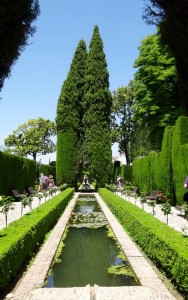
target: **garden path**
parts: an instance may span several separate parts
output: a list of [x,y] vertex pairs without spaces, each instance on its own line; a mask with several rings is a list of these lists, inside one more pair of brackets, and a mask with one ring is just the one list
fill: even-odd
[[[7,223],[8,225],[14,221],[20,218],[21,216],[21,203],[19,202],[14,202],[14,209],[9,211],[8,214],[8,221]],[[39,204],[39,200],[37,197],[33,197],[32,208],[32,210],[49,200],[52,197],[49,195],[45,198],[43,195],[43,199],[42,197]],[[4,228],[6,226],[5,219],[5,215],[2,213],[0,213],[0,230]],[[30,210],[29,206],[26,206],[23,210],[23,215],[24,215],[31,211]],[[55,193],[57,194],[60,192],[58,191]]]
[[[188,234],[188,220],[186,220],[180,210],[179,210],[175,207],[172,206],[171,209],[171,213],[168,217],[168,225],[178,231],[182,233]],[[162,204],[157,204],[154,209],[155,211],[154,217],[158,218],[161,221],[165,223],[166,223],[167,218],[161,210]],[[130,196],[126,196],[119,192],[116,193],[116,194],[124,199],[141,208],[142,208],[142,204],[140,200],[139,201],[139,196],[136,200],[135,198]],[[152,212],[153,208],[146,203],[144,203],[144,211],[146,211],[148,213],[152,214]]]

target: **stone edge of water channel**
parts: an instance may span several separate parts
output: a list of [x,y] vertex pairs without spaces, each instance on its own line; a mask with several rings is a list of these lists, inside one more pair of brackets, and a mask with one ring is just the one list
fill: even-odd
[[126,299],[138,300],[145,299],[151,300],[154,299],[175,299],[170,293],[166,287],[146,260],[133,242],[129,237],[101,198],[98,193],[90,193],[87,195],[95,195],[95,196],[105,215],[117,239],[129,261],[129,262],[141,284],[141,286],[133,287],[101,287],[96,285],[92,288],[89,284],[85,287],[63,288],[42,288],[58,246],[72,211],[75,205],[76,200],[81,193],[76,193],[68,205],[60,219],[54,228],[50,236],[36,257],[33,263],[21,280],[17,288],[11,293],[7,295],[6,299],[25,300],[40,300],[38,299],[53,300],[55,299],[60,300],[75,300],[79,299],[88,300],[108,300],[116,299],[114,300]]

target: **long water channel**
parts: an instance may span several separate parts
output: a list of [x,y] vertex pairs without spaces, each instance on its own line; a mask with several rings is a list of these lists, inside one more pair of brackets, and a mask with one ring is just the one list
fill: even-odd
[[114,235],[105,216],[101,210],[95,197],[91,195],[80,195],[77,200],[75,207],[72,213],[68,224],[59,246],[57,253],[48,276],[46,280],[45,287],[57,288],[64,287],[81,287],[88,284],[92,285],[96,284],[100,286],[131,286],[140,285],[140,284],[129,264]]

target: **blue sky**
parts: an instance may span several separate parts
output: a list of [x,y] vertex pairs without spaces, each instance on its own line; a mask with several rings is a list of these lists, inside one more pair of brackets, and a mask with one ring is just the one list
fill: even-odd
[[[142,18],[144,4],[144,0],[77,0],[39,0],[41,13],[36,22],[36,33],[29,39],[29,46],[27,46],[16,63],[13,67],[10,78],[5,80],[5,84],[1,93],[0,112],[1,127],[0,134],[0,146],[4,144],[4,139],[21,125],[31,119],[41,117],[45,119],[55,120],[57,103],[62,84],[66,78],[77,46],[80,40],[84,39],[88,48],[93,32],[94,26],[98,25],[99,29],[104,45],[104,50],[108,66],[110,85],[110,91],[116,90],[120,86],[126,86],[133,77],[135,72],[133,65],[135,60],[139,54],[138,47],[145,36],[156,32],[156,27],[147,25]],[[48,163],[49,159],[55,160],[55,153],[50,155],[38,157],[44,163]],[[117,155],[117,146],[113,146],[113,155]]]

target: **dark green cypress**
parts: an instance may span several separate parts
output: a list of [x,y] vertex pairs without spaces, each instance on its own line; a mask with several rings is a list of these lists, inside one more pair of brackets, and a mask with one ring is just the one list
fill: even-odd
[[57,183],[60,184],[65,183],[74,184],[78,177],[81,171],[80,169],[82,157],[82,146],[83,140],[82,123],[83,113],[81,104],[83,99],[84,88],[85,66],[87,55],[86,44],[82,39],[79,43],[74,56],[67,78],[63,84],[58,102],[57,109],[56,121],[57,127],[57,146],[56,169]]
[[112,154],[111,149],[110,126],[110,118],[112,102],[112,97],[109,88],[109,74],[107,68],[107,64],[103,48],[103,42],[100,36],[99,30],[97,26],[95,26],[90,44],[88,57],[86,63],[85,83],[83,103],[84,117],[83,116],[84,139],[84,147],[85,167],[92,177],[97,180],[97,184],[101,186],[110,179],[112,172]]

